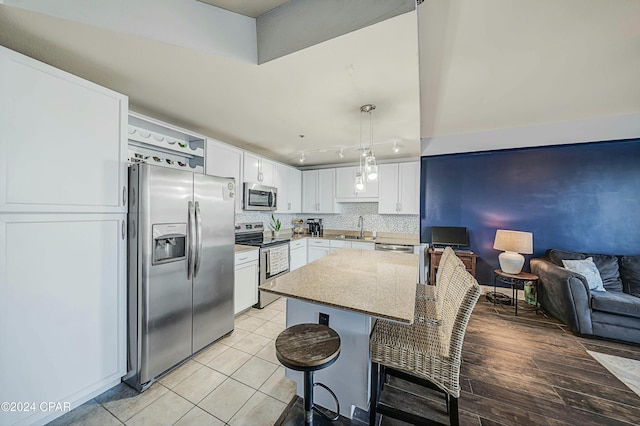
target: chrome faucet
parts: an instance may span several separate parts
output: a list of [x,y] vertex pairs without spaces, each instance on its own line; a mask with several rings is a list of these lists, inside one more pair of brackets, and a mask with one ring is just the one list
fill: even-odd
[[359,216],[358,221],[358,225],[360,228],[360,237],[358,238],[363,239],[364,237],[364,232],[363,228],[364,224],[363,216]]

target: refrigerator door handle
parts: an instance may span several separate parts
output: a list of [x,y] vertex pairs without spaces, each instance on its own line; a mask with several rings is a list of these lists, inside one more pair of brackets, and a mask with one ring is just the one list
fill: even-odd
[[195,242],[196,236],[194,206],[192,201],[189,201],[188,206],[188,238],[189,244],[187,260],[187,279],[192,279],[194,266],[194,260]]
[[195,215],[196,237],[196,242],[195,244],[196,250],[194,258],[194,270],[193,277],[196,278],[198,274],[200,266],[201,261],[202,247],[202,220],[200,210],[200,206],[198,200],[195,203]]

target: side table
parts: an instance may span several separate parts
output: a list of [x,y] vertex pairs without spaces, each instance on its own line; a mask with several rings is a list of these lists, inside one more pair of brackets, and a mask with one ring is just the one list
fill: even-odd
[[[496,291],[496,281],[500,281],[509,284],[512,289],[512,300],[514,301],[515,309],[515,314],[517,317],[518,309],[517,297],[519,289],[525,290],[525,285],[535,288],[535,305],[536,313],[538,312],[537,285],[539,277],[533,274],[525,272],[521,272],[518,274],[509,274],[504,272],[500,269],[494,269],[494,295]],[[494,299],[494,305],[495,303],[495,297]]]

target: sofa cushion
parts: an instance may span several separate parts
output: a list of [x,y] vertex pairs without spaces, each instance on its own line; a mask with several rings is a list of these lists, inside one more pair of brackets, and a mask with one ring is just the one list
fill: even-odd
[[605,289],[608,291],[622,292],[623,289],[619,269],[618,257],[614,255],[594,254],[590,254],[600,273]]
[[614,314],[627,316],[631,317],[640,318],[640,298],[629,295],[622,292],[613,292],[591,291],[591,306],[593,310]]
[[581,260],[563,260],[563,266],[567,269],[583,276],[586,280],[590,290],[601,291],[605,291],[600,274],[592,258],[588,257],[587,259]]
[[556,249],[547,250],[547,254],[550,261],[558,266],[564,267],[562,260],[582,260],[588,257],[581,253],[562,250]]
[[620,273],[622,280],[624,292],[640,298],[640,256],[622,256],[620,260]]
[[550,249],[547,253],[551,262],[559,266],[564,266],[562,260],[582,260],[588,257],[592,257],[595,264],[600,274],[604,287],[608,291],[622,292],[623,288],[618,263],[618,257],[614,255],[598,254],[591,254],[554,249]]

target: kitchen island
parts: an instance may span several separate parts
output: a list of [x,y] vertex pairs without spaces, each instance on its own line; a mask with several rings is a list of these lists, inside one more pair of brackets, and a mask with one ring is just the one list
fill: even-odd
[[[382,318],[409,324],[413,322],[419,260],[417,255],[353,249],[343,249],[315,261],[259,287],[261,290],[287,297],[287,327],[303,323],[318,323],[320,313],[329,315],[329,325],[341,336],[341,353],[339,359],[329,368],[316,372],[316,381],[324,383],[336,393],[340,402],[342,415],[351,418],[356,407],[367,412],[369,400],[369,337],[375,318]],[[319,387],[313,399],[317,404],[330,409],[335,409],[333,399]],[[287,376],[298,383],[298,395],[302,395],[302,373],[287,369]]]

